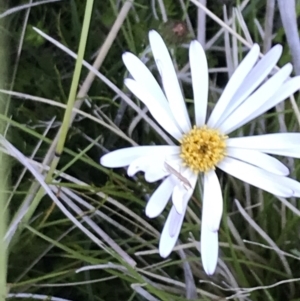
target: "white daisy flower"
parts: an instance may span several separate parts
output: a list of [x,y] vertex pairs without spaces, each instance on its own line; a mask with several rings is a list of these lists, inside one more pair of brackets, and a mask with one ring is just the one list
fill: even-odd
[[125,148],[111,152],[101,158],[101,165],[112,168],[128,166],[128,175],[132,176],[139,171],[143,171],[147,182],[163,180],[146,204],[146,215],[151,218],[157,217],[164,209],[171,197],[173,204],[160,237],[159,252],[162,257],[167,257],[171,252],[178,238],[187,207],[198,178],[203,186],[203,200],[201,230],[201,257],[205,272],[210,275],[214,273],[218,257],[218,231],[223,209],[223,201],[221,188],[215,169],[218,168],[234,177],[273,194],[283,197],[300,196],[300,183],[288,177],[289,169],[270,154],[300,157],[300,133],[281,133],[243,137],[229,138],[229,134],[281,102],[300,88],[300,77],[289,78],[292,71],[292,65],[288,63],[266,81],[265,79],[278,62],[283,48],[279,45],[274,46],[259,62],[260,47],[256,43],[233,74],[209,118],[207,118],[208,80],[208,70],[206,57],[203,49],[197,41],[191,42],[189,52],[194,100],[194,126],[190,121],[185,102],[170,55],[160,35],[154,31],[150,31],[149,38],[154,58],[162,80],[163,91],[146,66],[134,55],[128,52],[123,55],[123,62],[134,79],[125,79],[126,86],[145,104],[156,121],[177,141],[178,145],[142,146]]

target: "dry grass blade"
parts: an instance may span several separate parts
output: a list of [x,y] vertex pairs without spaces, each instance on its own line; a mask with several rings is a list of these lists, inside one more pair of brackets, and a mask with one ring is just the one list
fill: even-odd
[[[85,117],[97,123],[101,124],[101,125],[117,135],[118,136],[123,139],[130,143],[132,145],[137,145],[137,143],[129,137],[123,132],[118,128],[107,123],[102,120],[74,107],[72,110],[73,110],[75,115],[77,114],[81,116]],[[23,93],[1,89],[0,88],[0,93],[2,93],[22,99],[27,100],[29,100],[42,103],[49,105],[53,107],[57,107],[65,109],[66,105],[53,100],[35,96]],[[50,160],[44,160],[44,164],[48,164],[47,163]],[[50,153],[48,153],[49,156],[46,156],[47,159],[51,158]]]
[[101,248],[105,250],[110,253],[107,247],[93,234],[82,225],[66,208],[58,199],[49,186],[44,180],[44,176],[33,166],[29,162],[27,158],[11,144],[2,136],[0,136],[0,143],[8,152],[10,154],[15,157],[18,161],[28,169],[34,177],[37,182],[42,186],[47,194],[55,203],[67,217],[95,243]]
[[[281,251],[276,244],[264,230],[252,219],[241,205],[239,201],[235,199],[235,205],[236,203],[238,209],[244,218],[246,219],[250,226],[254,228],[259,235],[269,243],[274,249],[280,259],[285,270],[288,275],[292,278],[292,272],[290,267],[285,257],[281,252]],[[293,284],[291,282],[290,286],[292,293],[295,289],[295,288]]]
[[186,190],[187,188],[191,189],[192,187],[189,181],[184,177],[174,168],[166,162],[164,164],[165,169],[171,174],[178,178],[181,182],[187,186]]
[[13,298],[17,298],[39,300],[57,301],[70,301],[72,300],[57,297],[45,295],[38,294],[24,293],[14,293],[16,294],[11,293],[9,294],[8,294],[6,298],[8,299]]
[[223,29],[227,31],[234,36],[245,45],[249,47],[249,49],[252,45],[246,40],[238,34],[223,21],[219,18],[207,8],[199,1],[195,0],[191,0],[191,2],[195,4],[199,9],[201,9],[209,16],[220,25]]
[[4,13],[0,14],[0,19],[12,14],[20,11],[26,9],[45,4],[50,3],[62,1],[63,0],[45,0],[43,1],[38,1],[38,2],[21,5],[7,10]]
[[144,298],[145,300],[152,301],[158,301],[160,300],[156,298],[146,291],[142,286],[146,284],[142,284],[136,283],[137,284],[133,284],[132,283],[131,288]]
[[186,298],[189,300],[193,300],[197,299],[197,290],[190,264],[187,260],[188,256],[186,254],[183,249],[179,249],[178,252],[178,253],[180,257],[183,261],[182,265],[183,265],[184,274],[186,286]]
[[[102,80],[105,84],[115,92],[130,106],[139,114],[140,114],[145,121],[165,140],[168,144],[173,145],[174,143],[162,129],[149,117],[123,92],[109,80],[96,69],[85,61],[82,61],[83,65],[96,74],[96,76]],[[42,36],[61,49],[72,57],[76,59],[77,55],[66,47],[43,32],[36,28],[33,29],[36,31]]]
[[[30,204],[30,200],[27,199],[19,208],[17,214],[11,222],[6,233],[5,238],[8,244],[9,244],[18,226],[22,219],[25,215],[28,209]],[[24,168],[15,184],[10,196],[8,200],[8,204],[11,201],[19,186],[27,170],[28,169]],[[36,154],[38,151],[43,141],[44,140],[40,140],[33,151],[29,159],[33,159]],[[44,132],[43,135],[45,138],[55,119],[54,117]]]
[[264,31],[264,41],[263,50],[265,54],[269,49],[270,49],[272,44],[273,24],[274,20],[275,4],[275,0],[267,0],[266,3],[266,11]]
[[[206,42],[206,15],[204,11],[202,9],[198,8],[197,15],[197,39],[203,47],[205,46]],[[202,6],[206,7],[206,0],[200,0]]]
[[100,236],[103,241],[107,244],[126,261],[126,262],[132,266],[136,266],[136,263],[120,246],[101,229],[90,217],[86,215],[87,214],[78,207],[67,195],[60,191],[57,187],[52,185],[51,188],[55,193],[59,193],[60,197],[65,204],[75,212],[78,216],[82,216],[82,220],[89,225],[91,229],[92,229]]
[[291,51],[294,68],[297,75],[300,75],[300,55],[299,57],[300,49],[300,43],[297,22],[296,9],[295,0],[291,0],[287,1],[283,0],[278,0],[278,5],[283,25],[289,46]]

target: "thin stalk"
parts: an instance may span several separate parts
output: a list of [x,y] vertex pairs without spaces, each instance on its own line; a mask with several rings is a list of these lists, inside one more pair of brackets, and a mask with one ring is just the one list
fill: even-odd
[[[8,213],[7,202],[8,198],[7,197],[8,186],[7,180],[9,176],[8,162],[7,155],[3,153],[0,153],[0,217],[0,301],[5,301],[7,293],[7,245],[4,241],[4,237],[6,233],[7,227]],[[7,57],[8,52],[6,47],[7,43],[5,37],[5,27],[4,21],[6,19],[1,19],[0,26],[0,60],[1,64],[0,75],[0,86],[1,88],[5,87],[6,82],[7,68]],[[8,97],[4,95],[1,95],[0,100],[0,111],[3,112],[5,111],[5,105],[7,101]],[[6,130],[6,123],[1,121],[0,126],[0,130],[1,134],[5,134]],[[0,0],[0,5],[1,11],[4,11],[5,6],[3,2]]]
[[[45,181],[50,182],[52,178],[54,172],[59,162],[61,154],[63,150],[65,144],[66,138],[73,113],[72,110],[77,97],[76,97],[82,66],[86,45],[89,29],[93,6],[94,0],[87,0],[86,5],[85,12],[82,29],[79,46],[78,54],[77,58],[73,77],[69,94],[67,105],[64,116],[61,128],[59,132],[57,144],[55,150],[55,155],[51,163],[49,172],[47,174]],[[27,212],[22,221],[23,224],[27,224],[30,219],[38,206],[45,193],[43,188],[41,186],[37,192],[29,207]],[[20,227],[17,231],[14,236],[13,243],[17,241],[20,232],[22,231],[23,227]],[[25,201],[33,196],[30,193],[25,199]],[[37,182],[36,184],[38,187],[39,185]]]
[[64,146],[70,123],[72,114],[72,110],[74,106],[76,100],[77,90],[79,82],[86,45],[89,29],[91,19],[93,4],[94,0],[88,0],[86,3],[86,7],[82,30],[80,41],[78,54],[75,67],[73,78],[70,90],[66,109],[62,125],[60,132],[60,136],[57,145],[54,158],[50,167],[50,170],[47,175],[46,181],[49,181],[52,177],[53,173],[57,166],[59,162]]
[[[98,70],[102,64],[118,33],[123,24],[125,19],[133,4],[133,0],[127,0],[124,4],[107,37],[103,44],[95,61],[92,66],[97,70]],[[31,204],[26,216],[22,219],[22,223],[17,231],[19,233],[12,233],[11,237],[13,237],[13,242],[8,241],[10,246],[16,241],[18,236],[21,232],[24,227],[22,225],[26,224],[29,220],[34,212],[44,194],[43,189],[41,189],[38,182],[34,182],[31,187],[28,191],[28,193],[23,202],[23,204]],[[73,121],[77,113],[82,104],[83,100],[91,86],[96,76],[94,71],[91,69],[87,76],[83,82],[78,92],[77,99],[73,107],[78,111],[74,111],[71,116],[70,123]],[[50,165],[50,162],[53,160],[57,144],[60,137],[60,130],[57,134],[51,144],[43,161],[43,165]],[[19,212],[18,213],[14,216],[18,216]]]

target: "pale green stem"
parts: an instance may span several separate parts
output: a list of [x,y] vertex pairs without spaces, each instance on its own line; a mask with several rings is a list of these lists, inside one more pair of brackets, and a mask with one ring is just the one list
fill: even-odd
[[[76,100],[77,90],[79,82],[82,66],[86,45],[89,29],[93,6],[94,0],[87,0],[86,3],[85,13],[83,23],[78,53],[73,77],[69,94],[67,105],[62,124],[59,134],[58,142],[56,147],[55,156],[50,166],[50,169],[46,177],[46,182],[50,182],[52,178],[54,172],[60,160],[60,156],[63,151],[64,146],[70,123],[71,119],[72,111],[74,104]],[[22,221],[25,225],[32,216],[44,195],[44,190],[41,186],[38,191]],[[20,232],[23,229],[19,228],[16,233],[13,241],[16,242]]]
[[93,0],[87,0],[84,19],[81,36],[79,47],[78,56],[76,62],[71,88],[69,94],[67,106],[64,117],[62,125],[60,132],[60,136],[57,144],[55,156],[50,167],[50,170],[46,177],[46,181],[50,180],[59,162],[60,156],[63,150],[70,123],[72,112],[73,107],[76,100],[77,90],[79,82],[85,50],[89,29],[92,12],[93,6]]
[[[6,154],[0,153],[0,301],[5,301],[7,292],[7,245],[4,241],[4,237],[6,233],[7,227],[8,214],[7,203],[7,194],[9,174],[8,165],[8,158]],[[1,64],[0,73],[0,88],[4,88],[6,83],[7,76],[7,51],[5,38],[5,34],[4,25],[5,19],[0,19],[0,60]],[[0,100],[0,112],[5,112],[5,104],[7,100],[6,96],[2,94]],[[4,135],[6,126],[5,122],[0,122],[0,133]],[[4,2],[0,1],[0,10],[4,12]]]

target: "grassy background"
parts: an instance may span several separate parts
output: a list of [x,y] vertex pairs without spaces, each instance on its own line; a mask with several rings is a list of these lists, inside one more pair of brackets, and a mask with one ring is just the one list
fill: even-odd
[[[193,103],[189,71],[187,45],[195,36],[205,45],[210,71],[210,109],[216,103],[228,79],[251,44],[255,42],[260,44],[262,53],[266,52],[272,44],[281,43],[285,50],[278,66],[294,59],[282,23],[279,9],[275,1],[265,0],[238,1],[230,0],[207,1],[205,22],[197,22],[198,18],[205,21],[205,7],[198,8],[196,0],[140,0],[136,1],[96,0],[68,0],[35,5],[31,2],[10,1],[11,6],[2,9],[1,22],[1,133],[1,182],[0,239],[0,301],[4,300],[7,292],[11,300],[29,299],[56,300],[150,300],[300,300],[299,200],[293,199],[287,200],[273,196],[219,172],[223,190],[225,208],[220,230],[220,259],[216,273],[211,277],[206,276],[201,265],[199,250],[201,199],[192,198],[176,249],[167,260],[159,257],[157,249],[159,236],[168,212],[151,221],[144,214],[145,203],[157,185],[145,182],[142,174],[128,179],[125,169],[108,170],[99,165],[99,157],[108,151],[132,145],[160,144],[166,141],[150,118],[140,118],[144,106],[124,88],[123,81],[128,75],[121,60],[122,52],[129,51],[135,53],[156,73],[149,47],[147,34],[150,29],[156,29],[162,34],[175,58],[187,103]],[[299,131],[298,99],[292,98],[241,129],[236,135],[260,134],[268,132]],[[299,179],[299,160],[281,158],[290,169],[292,177]],[[300,5],[292,6],[293,1],[288,0],[284,10],[300,15]],[[100,73],[91,72],[86,63],[93,65]],[[68,53],[68,49],[79,55],[77,60]],[[5,65],[8,61],[9,67],[5,75]]]

